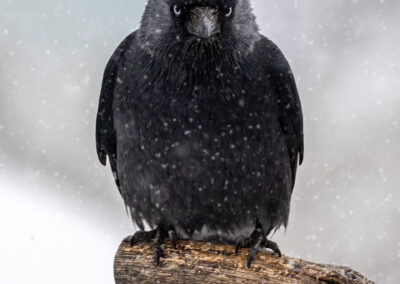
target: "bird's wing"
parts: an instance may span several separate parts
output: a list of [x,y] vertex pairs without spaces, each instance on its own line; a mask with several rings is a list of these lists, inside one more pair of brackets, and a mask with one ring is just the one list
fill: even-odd
[[99,103],[96,125],[96,143],[98,158],[105,167],[108,155],[111,168],[114,174],[115,180],[119,188],[119,182],[116,169],[117,165],[116,134],[114,126],[113,107],[114,92],[117,79],[117,75],[122,65],[121,62],[125,53],[131,45],[135,37],[135,33],[132,33],[120,44],[111,57],[107,65],[104,73]]
[[287,143],[291,167],[292,179],[292,189],[294,186],[298,164],[302,165],[304,154],[303,118],[301,104],[294,77],[290,67],[286,59],[281,51],[273,42],[266,38],[263,38],[261,48],[264,49],[260,53],[267,57],[267,75],[270,76],[276,96],[276,101],[279,107],[279,121]]

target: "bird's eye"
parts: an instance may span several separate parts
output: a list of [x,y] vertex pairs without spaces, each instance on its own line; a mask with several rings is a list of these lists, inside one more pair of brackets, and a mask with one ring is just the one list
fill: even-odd
[[225,17],[230,17],[232,15],[233,9],[232,7],[229,7],[226,11]]
[[175,15],[178,16],[182,13],[182,12],[181,8],[177,5],[174,5],[173,10]]

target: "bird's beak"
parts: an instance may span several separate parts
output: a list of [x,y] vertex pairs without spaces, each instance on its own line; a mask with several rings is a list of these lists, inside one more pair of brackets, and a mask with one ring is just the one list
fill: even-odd
[[186,28],[188,32],[196,36],[203,38],[209,38],[220,32],[220,26],[218,16],[218,10],[208,7],[194,7],[190,12],[190,17],[186,23]]

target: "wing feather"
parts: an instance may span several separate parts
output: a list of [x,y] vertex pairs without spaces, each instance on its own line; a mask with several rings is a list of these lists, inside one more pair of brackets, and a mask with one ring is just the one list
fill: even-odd
[[267,71],[272,80],[276,97],[276,101],[279,108],[279,120],[283,133],[284,133],[290,159],[292,178],[292,186],[294,186],[296,176],[297,166],[302,164],[304,157],[304,145],[303,122],[303,117],[301,104],[295,80],[289,64],[281,51],[273,42],[266,38],[263,38],[262,51],[259,53],[267,56]]
[[116,182],[119,188],[119,182],[117,172],[117,159],[116,138],[116,134],[114,126],[113,105],[114,94],[118,73],[122,65],[122,61],[127,50],[130,48],[131,44],[135,37],[135,33],[132,33],[120,44],[111,57],[105,69],[103,78],[96,123],[96,145],[98,157],[101,163],[105,166],[107,162],[107,156],[108,156],[110,163]]

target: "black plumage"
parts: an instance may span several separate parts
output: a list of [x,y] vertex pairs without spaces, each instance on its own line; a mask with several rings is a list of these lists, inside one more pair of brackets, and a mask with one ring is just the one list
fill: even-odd
[[171,0],[149,0],[139,30],[128,36],[113,54],[105,70],[97,120],[97,149],[100,161],[105,165],[107,155],[119,189],[134,222],[144,231],[144,223],[154,230],[148,233],[138,233],[132,241],[148,236],[161,238],[165,236],[185,238],[238,244],[238,248],[246,246],[253,248],[248,264],[260,246],[268,247],[280,254],[276,244],[265,239],[271,231],[287,225],[292,192],[295,182],[297,165],[303,161],[303,124],[301,106],[294,78],[287,61],[277,46],[259,33],[248,0],[175,1]]

